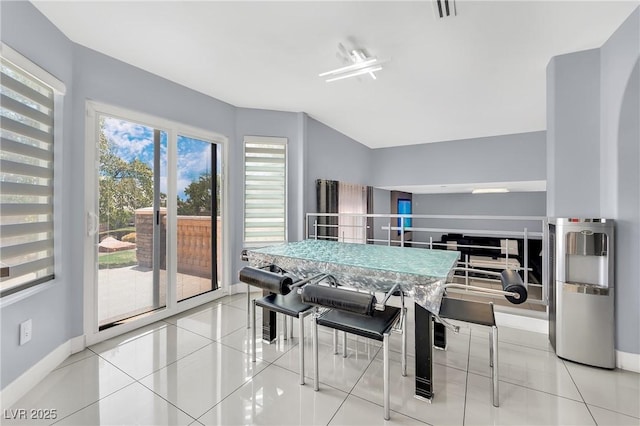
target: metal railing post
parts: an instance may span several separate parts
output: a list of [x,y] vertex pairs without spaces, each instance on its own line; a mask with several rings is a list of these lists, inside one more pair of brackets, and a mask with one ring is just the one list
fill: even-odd
[[466,270],[465,271],[465,285],[468,286],[469,286],[469,273],[468,268],[470,268],[469,255],[465,255],[465,266]]
[[529,272],[528,265],[528,231],[526,227],[525,226],[523,234],[524,250],[524,285],[527,286],[528,284],[528,276]]
[[505,269],[508,269],[509,263],[509,239],[507,239],[509,238],[505,239],[505,246],[506,250],[505,259]]
[[[458,245],[457,250],[461,251],[478,249],[489,253],[472,262],[475,267],[492,269],[505,268],[525,271],[522,282],[542,289],[542,299],[535,298],[535,302],[548,305],[549,291],[548,233],[548,221],[546,217],[530,216],[429,215],[338,213],[306,213],[304,226],[308,238],[348,242],[359,242],[407,247],[407,241],[414,247],[420,247],[431,250],[438,249],[453,249],[452,245],[436,240],[438,233],[463,234],[481,237],[490,237],[501,240],[502,244],[486,246],[481,242],[476,244]],[[493,221],[538,221],[543,228],[539,231],[529,231],[527,222],[518,230],[494,229],[490,226],[468,227],[466,222],[462,222],[462,226],[439,227],[435,226],[411,227],[411,232],[416,231],[416,239],[410,241],[405,233],[408,220],[416,219],[443,220],[448,221],[452,219],[467,221],[483,220]],[[542,269],[541,284],[536,281],[538,270],[529,258],[532,249],[529,245],[529,239],[542,239]],[[472,281],[491,281],[491,279],[480,276],[473,278],[469,272],[459,276],[466,286],[473,286]],[[339,225],[320,224],[319,217],[330,218],[346,218],[349,224]],[[319,228],[338,228],[337,237],[320,236]],[[368,229],[387,230],[387,238],[376,233],[369,238]],[[458,263],[471,267],[471,254],[466,254]],[[388,220],[386,226],[375,222],[369,222],[368,218]],[[510,246],[512,240],[518,244],[515,256],[511,253]],[[497,250],[504,261],[495,260]],[[518,242],[522,240],[524,244],[522,254]],[[537,272],[530,279],[529,270]],[[355,223],[356,216],[362,223]],[[501,245],[506,243],[506,249]],[[347,237],[347,233],[354,236]],[[314,220],[311,224],[312,216]]]

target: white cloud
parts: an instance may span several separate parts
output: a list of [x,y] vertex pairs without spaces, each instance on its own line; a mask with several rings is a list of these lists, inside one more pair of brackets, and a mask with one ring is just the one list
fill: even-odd
[[108,140],[114,144],[118,155],[128,161],[140,157],[144,151],[153,145],[153,133],[151,128],[139,124],[133,123],[123,120],[112,118],[105,118],[103,128]]
[[[114,144],[116,154],[127,162],[137,158],[152,165],[153,141],[153,129],[146,126],[115,118],[105,117],[103,129],[109,141]],[[184,196],[184,189],[203,174],[212,172],[211,155],[210,149],[215,146],[203,141],[180,137],[178,141],[177,178],[177,192],[179,196]],[[167,142],[166,135],[163,135],[161,146],[161,165],[160,188],[161,192],[167,193]]]

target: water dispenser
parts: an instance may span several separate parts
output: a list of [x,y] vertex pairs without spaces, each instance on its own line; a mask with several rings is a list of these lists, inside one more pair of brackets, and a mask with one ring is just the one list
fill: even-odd
[[612,220],[602,219],[557,218],[549,220],[549,282],[551,286],[549,294],[549,337],[557,355],[563,358],[589,365],[607,368],[615,368],[614,284],[614,224]]

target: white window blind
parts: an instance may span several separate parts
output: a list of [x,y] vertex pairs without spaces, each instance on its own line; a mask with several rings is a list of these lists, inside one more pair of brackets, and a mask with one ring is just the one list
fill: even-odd
[[0,261],[2,272],[0,292],[3,296],[23,288],[53,279],[54,274],[53,174],[54,108],[54,90],[2,56],[0,63],[1,72],[0,89]]
[[244,200],[244,243],[252,245],[280,243],[286,241],[286,163],[287,139],[281,138],[247,136],[244,142],[245,189]]

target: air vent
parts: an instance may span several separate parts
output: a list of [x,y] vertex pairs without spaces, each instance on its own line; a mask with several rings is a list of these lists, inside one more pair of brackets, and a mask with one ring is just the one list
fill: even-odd
[[455,0],[432,0],[433,10],[434,8],[434,14],[436,18],[444,18],[456,16],[456,9]]

